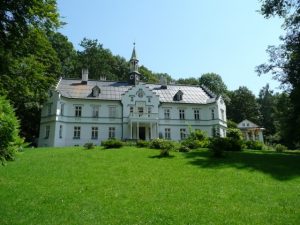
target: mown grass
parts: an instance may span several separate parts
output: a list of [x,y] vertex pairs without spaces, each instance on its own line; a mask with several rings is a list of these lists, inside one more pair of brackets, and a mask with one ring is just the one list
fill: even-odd
[[0,224],[41,224],[45,225],[64,224],[164,224],[228,224],[232,225],[237,224],[300,224],[300,154],[272,153],[253,151],[249,151],[238,153],[228,153],[227,157],[220,159],[211,158],[207,149],[188,153],[172,153],[173,157],[165,158],[154,157],[160,153],[155,150],[127,147],[117,150],[104,150],[100,149],[88,150],[78,148],[53,148],[28,150],[18,156],[16,161],[8,163],[5,167],[0,166]]

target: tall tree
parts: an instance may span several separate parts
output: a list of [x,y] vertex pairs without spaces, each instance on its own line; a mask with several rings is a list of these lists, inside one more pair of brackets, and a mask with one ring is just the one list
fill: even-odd
[[0,7],[0,95],[6,95],[15,109],[18,117],[21,121],[22,134],[27,137],[37,134],[39,123],[39,109],[46,98],[48,89],[54,84],[61,71],[59,60],[47,37],[47,33],[59,27],[60,23],[55,0],[34,0],[30,1],[24,0],[6,0],[1,2]]
[[68,39],[67,37],[58,32],[48,32],[48,38],[60,61],[61,69],[61,76],[65,77],[69,77],[74,76],[77,57],[77,55],[73,45]]
[[298,128],[300,124],[300,48],[300,1],[290,0],[262,0],[261,14],[268,18],[274,16],[278,16],[284,19],[283,27],[287,34],[281,38],[282,44],[277,47],[271,45],[268,50],[270,57],[268,64],[263,64],[257,67],[259,75],[263,73],[272,73],[274,78],[278,80],[282,83],[282,87],[288,91],[290,100],[291,100],[290,120],[286,121],[291,128],[287,136],[290,138],[290,143],[294,143],[292,147],[300,146],[300,131]]
[[274,135],[275,133],[274,117],[275,105],[275,99],[272,89],[271,91],[268,83],[267,85],[260,90],[259,95],[257,101],[258,102],[262,118],[262,124],[261,124],[265,129],[264,133],[266,137],[267,140],[269,135]]
[[227,118],[237,123],[238,123],[245,119],[249,119],[251,121],[255,123],[260,124],[260,118],[261,120],[258,103],[257,104],[255,95],[246,87],[238,87],[240,88],[236,90],[229,93],[230,101],[230,102],[227,106]]
[[228,104],[229,100],[228,93],[227,95],[228,90],[220,75],[219,75],[215,73],[206,73],[202,75],[201,76],[199,79],[199,84],[202,85],[206,86],[208,88],[214,93],[217,95],[222,95],[227,104]]

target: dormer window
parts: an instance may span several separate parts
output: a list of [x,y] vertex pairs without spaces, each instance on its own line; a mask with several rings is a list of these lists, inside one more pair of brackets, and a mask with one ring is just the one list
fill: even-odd
[[173,101],[181,101],[183,98],[183,92],[180,90],[175,94],[173,99],[175,100]]
[[94,97],[98,97],[100,93],[100,89],[97,85],[93,87],[92,92],[92,96]]

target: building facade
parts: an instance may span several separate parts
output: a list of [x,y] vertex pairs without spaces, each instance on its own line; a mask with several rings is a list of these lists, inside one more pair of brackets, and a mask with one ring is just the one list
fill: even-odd
[[245,119],[236,126],[242,131],[244,140],[249,141],[259,141],[263,143],[264,143],[263,132],[264,128],[260,127],[254,123],[246,119]]
[[39,146],[67,146],[82,145],[89,142],[99,145],[102,141],[110,138],[114,138],[126,140],[149,140],[157,138],[161,138],[173,140],[181,140],[185,139],[190,131],[198,129],[206,132],[208,136],[219,135],[223,137],[226,136],[226,107],[222,97],[216,96],[204,87],[197,86],[175,85],[168,85],[166,81],[162,78],[159,84],[152,84],[144,83],[139,81],[141,75],[138,70],[138,60],[134,47],[130,61],[130,69],[128,82],[117,82],[88,80],[88,70],[82,70],[82,79],[60,79],[57,85],[54,89],[49,91],[49,99],[42,109],[39,138]]

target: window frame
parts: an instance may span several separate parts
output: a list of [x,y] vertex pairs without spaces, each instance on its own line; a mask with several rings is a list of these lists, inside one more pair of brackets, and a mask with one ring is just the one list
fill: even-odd
[[179,119],[181,120],[185,120],[185,109],[179,109]]
[[80,139],[81,135],[81,127],[79,126],[74,126],[73,133],[73,139]]
[[98,127],[92,127],[91,130],[91,139],[93,140],[97,140],[98,139],[99,129]]

